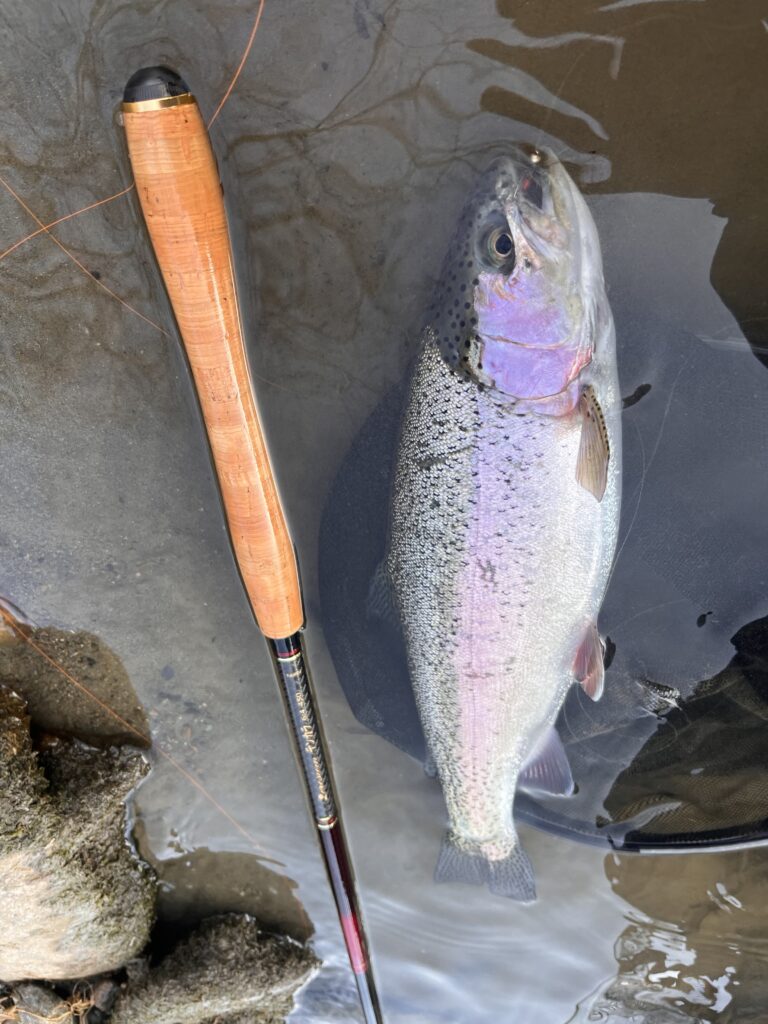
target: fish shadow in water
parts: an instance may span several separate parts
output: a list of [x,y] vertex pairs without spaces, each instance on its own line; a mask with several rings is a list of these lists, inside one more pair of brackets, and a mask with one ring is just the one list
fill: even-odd
[[403,383],[389,391],[360,430],[337,475],[321,519],[319,553],[320,593],[323,623],[342,688],[356,718],[364,725],[423,763],[426,747],[410,681],[404,639],[398,622],[391,616],[380,617],[369,610],[370,585],[386,550],[390,494],[405,387]]

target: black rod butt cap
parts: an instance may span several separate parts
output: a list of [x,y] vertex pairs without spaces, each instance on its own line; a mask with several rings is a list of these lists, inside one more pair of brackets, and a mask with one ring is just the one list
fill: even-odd
[[174,71],[164,66],[156,66],[141,69],[132,75],[124,89],[123,102],[131,103],[154,99],[162,99],[185,94],[190,92],[189,88],[182,78]]

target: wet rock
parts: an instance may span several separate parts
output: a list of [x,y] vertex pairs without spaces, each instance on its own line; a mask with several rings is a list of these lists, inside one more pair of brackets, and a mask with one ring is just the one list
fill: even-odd
[[114,1006],[120,987],[110,978],[94,979],[90,986],[90,994],[91,1006],[88,1016],[88,1024],[98,1024],[102,1020],[108,1020]]
[[126,838],[125,799],[149,769],[142,755],[131,748],[98,750],[77,741],[50,739],[37,751],[33,746],[26,702],[14,692],[0,688],[0,889],[7,918],[14,926],[0,929],[0,976],[5,982],[38,978],[59,979],[83,977],[113,970],[144,949],[155,915],[155,881],[150,871],[136,857]]
[[[23,982],[6,988],[4,997],[0,1005],[0,1024],[69,1024],[107,1024],[108,1017],[99,1006],[93,984],[89,982],[79,982],[72,986],[62,985],[58,991],[51,986],[38,983]],[[108,984],[111,990],[118,987],[113,983],[102,980],[99,985]]]
[[191,936],[181,942],[141,980],[134,975],[126,993],[118,1000],[111,1020],[113,1024],[212,1024],[280,1024],[291,1010],[293,994],[313,973],[319,964],[311,952],[293,941],[261,933],[255,919],[247,915],[227,915],[205,920]]
[[[11,991],[8,1011],[4,1014],[0,1013],[0,1024],[7,1022],[14,1021],[20,1024],[40,1024],[40,1021],[60,1020],[67,1009],[60,997],[52,990],[44,986],[28,983],[15,986]],[[65,1024],[68,1018],[64,1017]]]

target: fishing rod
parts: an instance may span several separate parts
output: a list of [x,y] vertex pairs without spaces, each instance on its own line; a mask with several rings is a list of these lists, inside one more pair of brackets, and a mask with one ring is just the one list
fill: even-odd
[[279,498],[259,418],[247,360],[233,268],[233,256],[218,170],[208,134],[196,101],[184,81],[171,69],[145,68],[133,75],[125,88],[122,111],[129,155],[141,207],[192,371],[217,474],[234,553],[253,614],[268,643],[300,763],[366,1024],[381,1024],[382,1019],[333,780],[300,637],[304,619],[296,557]]

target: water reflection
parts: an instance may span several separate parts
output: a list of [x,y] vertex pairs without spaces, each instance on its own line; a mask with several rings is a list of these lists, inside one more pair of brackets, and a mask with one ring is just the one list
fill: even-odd
[[692,846],[709,842],[716,844],[766,838],[768,811],[768,759],[765,747],[765,726],[768,713],[768,664],[767,660],[768,620],[763,619],[742,628],[732,639],[737,653],[721,673],[699,685],[689,699],[667,711],[664,728],[655,732],[639,752],[628,770],[619,775],[604,805],[614,820],[628,820],[648,809],[652,798],[657,801],[657,812],[642,832],[627,836],[628,843],[654,843],[660,846],[673,846],[677,836]]
[[[545,5],[525,4],[515,0],[499,0],[499,12],[530,37],[525,43],[506,43],[503,35],[477,41],[472,45],[501,63],[549,84],[549,88],[598,121],[603,133],[590,132],[584,118],[566,117],[551,105],[544,111],[532,109],[528,97],[519,98],[508,89],[489,89],[483,95],[483,107],[513,119],[539,123],[582,153],[596,149],[610,161],[611,178],[597,188],[603,191],[654,191],[676,196],[708,197],[727,222],[712,268],[712,282],[756,349],[763,354],[768,346],[768,307],[762,282],[765,257],[765,202],[759,177],[744,169],[745,165],[764,166],[768,157],[768,133],[757,123],[763,117],[752,101],[764,61],[763,10],[755,0],[740,3],[737,17],[727,0],[703,2],[604,3],[599,0],[555,0]],[[568,46],[552,47],[558,41]]]
[[614,892],[629,905],[627,923],[615,945],[618,973],[581,1002],[571,1022],[641,1022],[645,1024],[684,1024],[716,1020],[747,1022],[763,1020],[768,991],[765,968],[768,944],[765,932],[764,908],[768,881],[768,851],[756,849],[697,857],[655,857],[651,872],[644,858],[614,855],[605,858],[605,872]]

